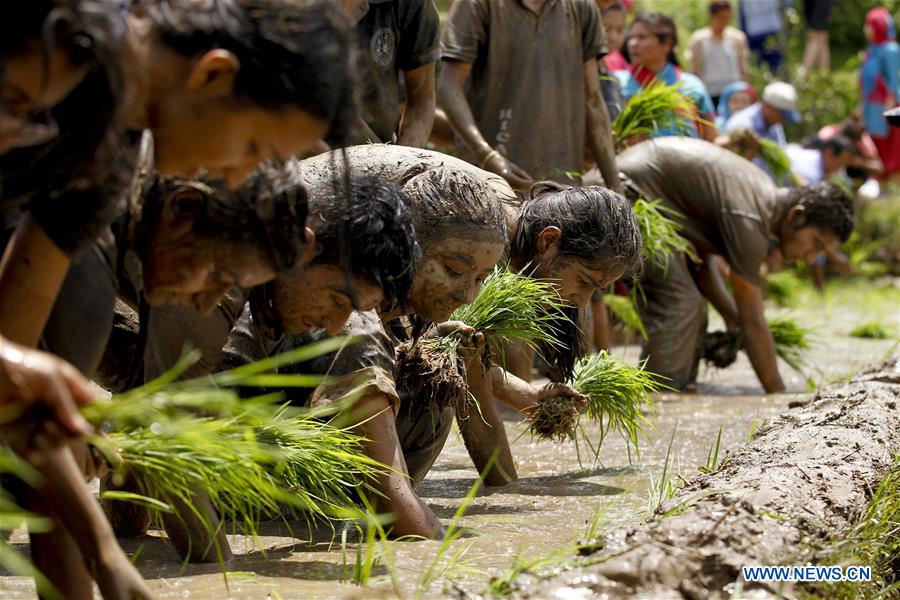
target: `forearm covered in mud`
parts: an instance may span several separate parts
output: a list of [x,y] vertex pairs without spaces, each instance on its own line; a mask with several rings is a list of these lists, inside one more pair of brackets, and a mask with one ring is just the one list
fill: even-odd
[[362,436],[366,438],[366,453],[372,458],[388,467],[371,484],[381,494],[372,499],[379,514],[390,514],[394,518],[389,527],[392,537],[417,536],[435,540],[443,535],[443,526],[428,506],[417,496],[412,487],[396,428],[395,417],[388,397],[384,394],[372,394],[359,399],[352,407],[343,413],[344,418],[334,423],[340,426],[351,426]]
[[738,309],[733,298],[726,288],[724,280],[718,267],[716,255],[707,255],[701,264],[696,267],[697,281],[702,293],[724,319],[727,329],[733,330],[739,327]]
[[[484,484],[492,486],[502,486],[518,479],[515,464],[511,451],[504,424],[494,401],[493,378],[493,369],[485,371],[479,360],[469,361],[466,376],[469,391],[478,403],[478,408],[462,412],[457,408],[457,421],[463,440],[476,468],[484,477]],[[460,418],[463,413],[466,417]]]
[[607,187],[620,194],[624,193],[616,166],[615,153],[612,138],[612,129],[606,104],[600,91],[598,77],[598,65],[595,59],[584,62],[584,74],[586,101],[586,118],[587,144]]
[[0,332],[9,339],[26,346],[35,347],[45,326],[71,263],[70,259],[48,236],[30,215],[25,215],[7,246],[0,264]]
[[435,74],[435,64],[431,63],[404,73],[404,77],[407,99],[402,125],[398,141],[399,145],[423,148],[430,137],[436,108]]
[[778,370],[774,342],[771,332],[765,319],[762,291],[759,287],[732,271],[730,278],[739,317],[743,346],[760,381],[767,393],[774,393],[783,391],[785,387]]
[[500,367],[494,366],[491,370],[491,374],[494,397],[498,399],[520,412],[524,412],[533,407],[536,403],[532,389],[532,385],[528,382],[507,371]]
[[442,64],[438,87],[438,98],[439,104],[446,114],[455,132],[474,156],[479,159],[488,155],[492,149],[479,130],[472,112],[464,93],[464,85],[472,68],[472,64],[451,60],[445,60]]

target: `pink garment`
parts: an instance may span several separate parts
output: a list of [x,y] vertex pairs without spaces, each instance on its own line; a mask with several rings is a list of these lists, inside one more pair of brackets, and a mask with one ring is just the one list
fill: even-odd
[[603,57],[603,60],[609,73],[620,70],[629,70],[629,64],[619,50],[617,50]]

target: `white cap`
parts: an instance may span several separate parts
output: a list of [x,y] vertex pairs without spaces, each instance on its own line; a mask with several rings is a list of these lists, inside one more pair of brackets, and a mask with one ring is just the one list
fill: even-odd
[[799,123],[803,120],[797,108],[798,104],[798,98],[796,90],[791,84],[784,82],[772,82],[765,87],[762,97],[763,102],[779,110],[788,122]]

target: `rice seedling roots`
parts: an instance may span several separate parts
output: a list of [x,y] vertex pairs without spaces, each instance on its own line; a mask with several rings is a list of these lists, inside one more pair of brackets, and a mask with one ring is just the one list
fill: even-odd
[[[762,425],[748,445],[729,451],[722,465],[709,473],[698,473],[642,524],[613,528],[601,533],[601,550],[594,555],[598,562],[553,575],[549,579],[524,581],[517,594],[529,598],[571,596],[714,598],[746,597],[763,598],[802,597],[795,584],[752,583],[741,580],[741,565],[775,565],[838,564],[828,549],[840,544],[861,521],[879,483],[895,477],[900,449],[900,355],[891,360],[862,373],[848,382],[829,385]],[[838,595],[835,587],[824,597],[871,597],[886,584],[884,578],[877,584],[854,584],[851,596]],[[887,580],[898,575],[883,559],[880,572]],[[896,499],[881,494],[879,512],[883,503],[896,507]],[[877,546],[882,541],[861,539],[859,543]]]
[[580,412],[579,404],[570,397],[557,397],[543,398],[540,403],[532,410],[529,421],[529,430],[532,435],[543,439],[561,441],[574,438]]
[[427,342],[405,341],[396,350],[397,369],[397,386],[417,401],[428,401],[436,403],[441,409],[450,406],[461,406],[461,402],[467,398],[468,387],[459,367],[452,358],[434,351]]
[[741,342],[738,335],[734,332],[728,331],[717,331],[713,332],[707,332],[704,337],[702,345],[702,356],[705,362],[721,369],[726,368],[735,362],[741,347]]

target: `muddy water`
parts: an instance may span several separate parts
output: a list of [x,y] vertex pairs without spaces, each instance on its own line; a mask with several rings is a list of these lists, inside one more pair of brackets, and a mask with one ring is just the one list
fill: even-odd
[[[228,590],[217,565],[182,566],[159,535],[122,542],[128,552],[140,552],[136,562],[159,598],[327,598],[393,596],[392,571],[403,596],[439,596],[456,582],[468,591],[481,592],[487,579],[508,567],[516,555],[537,556],[568,545],[581,537],[597,514],[607,523],[636,522],[649,507],[650,480],[660,475],[670,438],[676,471],[690,474],[703,464],[721,426],[723,451],[739,446],[762,419],[779,412],[807,388],[805,378],[795,373],[785,377],[791,394],[764,397],[746,358],[742,354],[737,363],[725,371],[703,370],[697,395],[664,395],[659,401],[653,429],[642,443],[640,461],[630,460],[624,443],[616,437],[608,438],[596,465],[582,446],[581,464],[574,444],[533,443],[514,414],[508,415],[506,424],[518,466],[519,481],[506,487],[481,490],[460,522],[471,534],[454,544],[448,556],[463,548],[464,554],[428,587],[420,585],[439,548],[439,542],[395,542],[388,545],[390,556],[375,567],[368,588],[361,588],[347,581],[359,545],[351,535],[342,552],[339,530],[335,540],[327,530],[312,535],[297,523],[292,536],[283,523],[263,524],[258,546],[245,537],[230,538],[237,558],[229,565]],[[846,332],[860,321],[879,318],[897,333],[900,305],[892,294],[887,303],[848,305],[832,297],[799,310],[812,324],[822,326],[812,357],[818,380],[844,375],[881,358],[896,344],[892,341],[862,340],[846,337]],[[445,450],[419,492],[444,522],[449,522],[477,477],[460,439],[452,435]],[[33,585],[25,578],[1,577],[1,598],[33,597]],[[28,551],[22,531],[12,537],[18,549]],[[617,352],[635,360],[638,349],[621,347]],[[449,561],[440,559],[432,573],[440,574]]]

